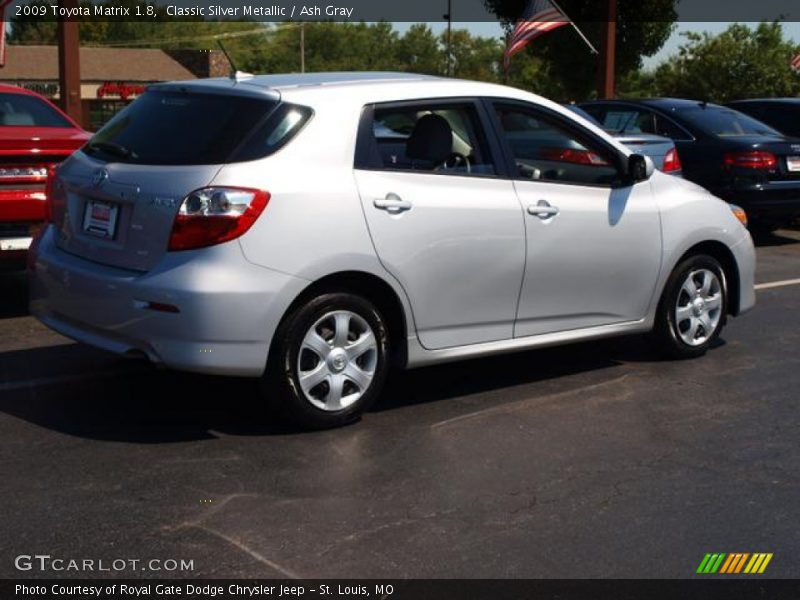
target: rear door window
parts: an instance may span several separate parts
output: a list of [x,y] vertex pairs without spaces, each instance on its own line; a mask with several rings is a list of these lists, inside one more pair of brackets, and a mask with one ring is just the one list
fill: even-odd
[[423,102],[417,105],[375,106],[371,130],[367,134],[371,139],[359,141],[371,145],[369,164],[360,166],[371,168],[417,172],[431,172],[454,175],[491,176],[497,173],[474,103],[448,105],[440,103],[427,104]]
[[270,98],[190,92],[180,92],[151,90],[147,92],[105,125],[88,143],[84,150],[107,160],[154,165],[189,165],[220,164],[236,160],[250,160],[267,155],[286,143],[310,116],[309,109],[299,109],[294,113],[283,104],[277,112],[278,102]]

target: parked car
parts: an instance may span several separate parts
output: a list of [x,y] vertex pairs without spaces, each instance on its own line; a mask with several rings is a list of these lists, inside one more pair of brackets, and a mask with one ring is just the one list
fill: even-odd
[[58,169],[50,181],[51,222],[35,240],[30,261],[31,310],[44,324],[70,337],[117,353],[141,355],[174,369],[261,378],[266,399],[296,421],[311,427],[331,427],[356,419],[381,393],[389,366],[412,367],[615,335],[650,332],[673,357],[697,357],[717,339],[728,315],[739,315],[754,306],[754,251],[750,235],[726,204],[692,183],[656,171],[651,162],[560,105],[514,88],[407,74],[328,73],[156,84],[118,115]]
[[728,104],[729,107],[749,115],[769,125],[789,137],[800,138],[800,98],[767,98],[765,99],[752,99],[735,101]]
[[45,219],[45,187],[48,169],[61,161],[91,137],[66,115],[44,98],[35,93],[15,86],[0,84],[0,266],[24,266],[25,255],[34,233],[41,227]]
[[754,228],[772,230],[791,222],[800,214],[800,139],[788,138],[768,125],[733,109],[709,103],[686,100],[663,98],[644,100],[603,100],[584,103],[580,106],[606,127],[619,131],[645,132],[668,136],[674,140],[682,161],[684,177],[708,189],[715,195],[744,208]]
[[656,168],[666,173],[678,176],[682,175],[682,165],[675,144],[670,138],[646,133],[618,132],[612,129],[606,128],[588,113],[575,104],[566,104],[564,105],[575,113],[601,127],[632,151],[650,157],[653,161]]

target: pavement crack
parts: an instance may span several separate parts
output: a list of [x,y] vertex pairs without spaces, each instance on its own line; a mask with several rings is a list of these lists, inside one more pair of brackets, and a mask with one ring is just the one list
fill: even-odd
[[293,579],[301,579],[300,576],[289,569],[262,555],[242,542],[215,529],[202,525],[194,525],[191,527],[204,531],[225,541],[246,554],[255,560],[288,578]]

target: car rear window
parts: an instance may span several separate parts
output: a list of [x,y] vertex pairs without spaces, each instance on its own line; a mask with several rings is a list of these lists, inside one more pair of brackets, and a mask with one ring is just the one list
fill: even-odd
[[45,100],[29,95],[9,93],[0,93],[0,126],[15,126],[71,128],[74,126]]
[[703,108],[699,106],[695,108],[684,109],[680,111],[681,116],[692,125],[705,132],[715,136],[724,138],[757,135],[780,136],[780,133],[768,125],[735,110],[715,107],[709,107]]
[[288,142],[310,116],[310,110],[299,107],[293,113],[291,105],[280,104],[274,99],[218,94],[151,90],[144,94],[105,125],[87,144],[85,151],[112,161],[158,165],[184,165],[215,164],[256,159],[270,154]]

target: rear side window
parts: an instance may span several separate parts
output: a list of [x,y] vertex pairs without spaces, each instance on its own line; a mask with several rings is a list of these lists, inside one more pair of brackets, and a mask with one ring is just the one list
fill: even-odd
[[228,162],[240,162],[258,159],[272,154],[288,143],[311,117],[312,113],[311,108],[283,103],[277,107],[263,123],[247,139],[233,154]]
[[90,141],[84,150],[90,153],[101,155],[108,160],[155,165],[189,165],[218,164],[239,160],[250,160],[267,155],[286,143],[308,117],[309,110],[301,111],[296,119],[286,107],[271,99],[206,93],[160,91],[154,90],[146,93],[112,119]]
[[66,119],[52,106],[46,101],[34,96],[19,94],[0,93],[0,126],[18,126],[68,128],[73,128],[72,124]]

